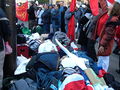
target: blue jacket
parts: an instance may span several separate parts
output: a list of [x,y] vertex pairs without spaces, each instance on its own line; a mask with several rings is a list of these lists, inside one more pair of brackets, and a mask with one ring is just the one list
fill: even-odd
[[42,17],[42,20],[43,24],[50,24],[51,20],[51,13],[49,9],[48,9],[44,11],[41,17]]
[[51,12],[51,21],[54,29],[55,28],[59,28],[60,26],[60,11],[55,9],[54,8]]

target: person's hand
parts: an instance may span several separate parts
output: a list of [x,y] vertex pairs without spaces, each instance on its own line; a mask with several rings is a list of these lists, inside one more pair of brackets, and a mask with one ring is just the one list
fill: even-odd
[[13,51],[11,47],[8,43],[7,41],[5,44],[5,54],[8,55],[12,53]]
[[100,54],[104,53],[105,49],[103,46],[100,46],[98,50],[98,54]]

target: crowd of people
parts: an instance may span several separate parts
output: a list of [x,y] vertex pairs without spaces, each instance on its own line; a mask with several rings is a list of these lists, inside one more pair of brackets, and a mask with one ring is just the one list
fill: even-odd
[[[85,3],[77,4],[74,12],[70,12],[70,5],[69,5],[66,7],[63,2],[61,2],[55,5],[50,5],[46,4],[42,5],[38,5],[38,10],[36,10],[36,4],[33,4],[33,2],[28,10],[29,18],[29,27],[32,28],[34,24],[35,26],[35,20],[37,23],[37,25],[39,25],[42,27],[43,31],[43,33],[49,33],[53,32],[54,33],[57,31],[61,31],[66,33],[67,35],[68,31],[68,24],[70,19],[74,14],[75,21],[75,25],[76,31],[75,29],[76,40],[78,40],[78,44],[82,45],[81,46],[81,49],[87,52],[90,57],[94,59],[94,61],[98,61],[98,66],[102,67],[103,68],[107,71],[109,66],[109,63],[110,55],[112,52],[114,40],[115,35],[117,39],[118,44],[119,42],[119,28],[118,29],[116,33],[116,27],[119,27],[119,25],[120,17],[119,19],[120,12],[119,7],[120,9],[120,3],[118,2],[113,3],[115,4],[110,4],[110,2],[106,2],[105,0],[101,0],[99,3],[99,15],[95,16],[92,13],[89,4],[83,4]],[[95,50],[95,46],[97,40],[99,45],[97,52]],[[113,51],[115,52],[119,51],[119,43],[117,47],[116,49],[118,49]]]
[[[68,28],[68,23],[70,19],[73,16],[71,15],[75,15],[76,24],[78,21],[79,23],[79,21],[82,16],[87,10],[88,8],[90,8],[85,5],[79,5],[79,3],[76,7],[76,10],[74,12],[70,12],[69,5],[68,6],[64,6],[64,2],[60,2],[59,4],[53,5],[46,4],[35,6],[37,5],[33,3],[31,4],[29,10],[28,8],[29,20],[29,27],[32,28],[35,24],[39,25],[43,28],[45,34],[46,33],[50,33],[51,29],[52,29],[53,32],[57,31],[61,30],[59,31],[66,32],[67,34]],[[31,20],[37,21],[35,22],[37,23],[32,22],[32,24],[31,25]],[[39,8],[36,11],[35,7]]]
[[[69,6],[64,6],[64,2],[60,2],[60,3],[54,5],[50,4],[43,4],[37,5],[31,1],[29,9],[27,10],[29,17],[29,29],[32,30],[33,30],[34,27],[39,26],[40,26],[42,30],[42,34],[46,34],[55,33],[56,31],[60,31],[65,33],[67,34],[69,29],[68,28],[68,24],[72,16],[74,16],[75,23],[74,28],[75,26],[75,38],[74,42],[80,45],[81,45],[81,50],[86,52],[88,56],[94,60],[94,62],[97,62],[97,66],[102,68],[103,69],[107,72],[109,67],[109,64],[110,56],[112,52],[118,55],[120,55],[120,9],[120,2],[115,1],[114,3],[107,2],[106,0],[100,0],[99,5],[99,14],[96,16],[93,15],[89,3],[77,3],[76,6],[75,11],[71,12],[70,9],[70,4],[67,5]],[[0,55],[0,60],[3,60],[1,64],[3,66],[5,54],[10,54],[12,53],[12,49],[9,44],[8,41],[9,36],[10,38],[10,33],[8,25],[9,20],[6,17],[2,10],[0,9]],[[113,50],[115,40],[117,45],[114,51]],[[116,71],[120,74],[120,69]],[[97,44],[97,47],[95,47],[95,44]],[[1,71],[4,69],[0,68]],[[2,81],[2,74],[1,76],[0,75]],[[120,62],[120,58],[119,57],[119,62]],[[119,68],[120,66],[120,64],[119,63]],[[7,50],[8,48],[8,52]]]

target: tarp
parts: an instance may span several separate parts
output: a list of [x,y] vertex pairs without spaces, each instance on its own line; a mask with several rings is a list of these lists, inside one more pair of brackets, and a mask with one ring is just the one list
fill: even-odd
[[18,5],[18,3],[16,3],[16,16],[19,20],[24,21],[28,21],[28,15],[27,11],[28,7],[28,1],[24,2],[26,3],[19,3],[22,5]]

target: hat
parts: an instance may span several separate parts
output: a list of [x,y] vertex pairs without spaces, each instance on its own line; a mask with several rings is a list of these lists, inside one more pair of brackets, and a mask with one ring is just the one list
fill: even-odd
[[76,7],[79,8],[81,6],[78,4],[76,4]]
[[43,8],[43,6],[42,5],[38,5],[39,8]]
[[84,8],[88,7],[86,5],[82,4],[82,7]]
[[109,6],[111,6],[115,3],[113,2],[117,2],[120,3],[120,0],[107,0],[107,5]]

